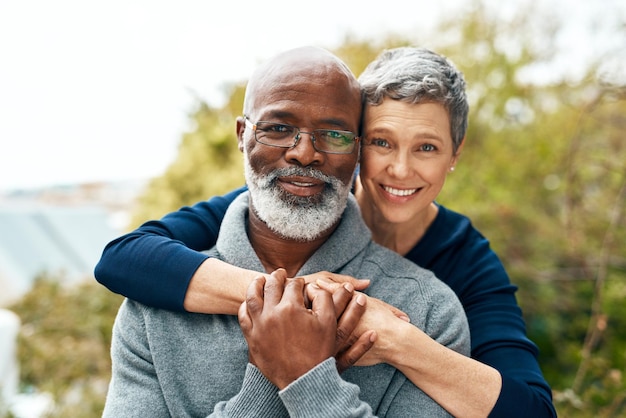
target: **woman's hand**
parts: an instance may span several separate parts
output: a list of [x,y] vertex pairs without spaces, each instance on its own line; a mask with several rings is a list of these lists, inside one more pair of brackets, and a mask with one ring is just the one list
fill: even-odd
[[371,330],[375,331],[377,335],[377,339],[373,345],[355,364],[357,366],[368,366],[382,363],[386,363],[398,368],[400,358],[393,357],[398,355],[403,356],[407,354],[398,348],[403,346],[403,340],[411,333],[423,333],[418,328],[410,324],[406,314],[398,315],[399,310],[396,308],[379,299],[367,296],[367,308],[360,321],[354,331],[357,334],[363,330]]
[[[369,280],[360,279],[356,279],[350,276],[343,275],[326,272],[321,272],[306,276],[305,277],[305,281],[309,278],[315,278],[318,286],[323,289],[326,290],[332,294],[344,283],[350,283],[354,285],[354,281],[362,285],[365,281],[369,286]],[[369,298],[377,301],[393,313],[396,317],[410,323],[408,315],[399,309],[380,300],[373,298]],[[361,288],[354,286],[355,290],[364,290],[367,286]]]
[[[323,289],[315,283],[310,283],[305,286],[305,301],[312,301],[316,292],[331,293],[337,319],[335,350],[334,356],[336,360],[337,370],[341,373],[356,363],[373,345],[377,338],[376,332],[372,330],[363,330],[358,333],[354,332],[366,310],[367,296],[359,292],[354,292],[354,286],[349,282],[335,285],[332,290]],[[308,306],[311,302],[305,302]]]
[[[405,313],[381,300],[365,295],[355,291],[355,297],[363,296],[367,298],[365,311],[360,317],[360,321],[354,326],[350,340],[356,340],[362,337],[364,333],[375,332],[375,340],[372,346],[360,353],[357,359],[343,359],[343,363],[349,363],[349,365],[366,366],[382,363],[395,365],[395,361],[392,355],[398,350],[394,349],[399,346],[398,338],[402,338],[408,332],[422,332],[409,323],[409,318]],[[338,283],[331,283],[324,281],[319,281],[317,286],[331,293],[335,294],[342,285]]]
[[319,272],[303,276],[302,276],[305,280],[306,283],[317,283],[318,281],[322,281],[326,283],[333,283],[338,286],[333,287],[333,291],[341,284],[345,283],[349,283],[353,286],[355,290],[361,291],[368,287],[370,283],[370,279],[358,279],[351,276],[328,272],[327,270]]

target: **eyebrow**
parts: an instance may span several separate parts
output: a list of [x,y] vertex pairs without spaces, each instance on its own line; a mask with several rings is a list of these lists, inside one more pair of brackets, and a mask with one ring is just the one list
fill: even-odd
[[365,128],[363,132],[370,136],[375,135],[382,135],[398,137],[399,136],[408,138],[413,139],[424,139],[429,140],[444,141],[444,139],[441,135],[434,133],[434,131],[430,129],[421,129],[416,132],[412,135],[408,136],[399,134],[393,129],[388,128],[384,127],[376,127],[378,128],[369,129]]

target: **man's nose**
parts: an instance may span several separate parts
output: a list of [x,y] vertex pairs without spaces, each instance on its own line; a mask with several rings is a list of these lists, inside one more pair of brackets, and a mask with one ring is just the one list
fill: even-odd
[[309,132],[299,131],[295,138],[296,143],[292,148],[286,149],[285,158],[290,162],[303,166],[318,165],[322,163],[323,159],[323,153],[315,149],[313,134]]

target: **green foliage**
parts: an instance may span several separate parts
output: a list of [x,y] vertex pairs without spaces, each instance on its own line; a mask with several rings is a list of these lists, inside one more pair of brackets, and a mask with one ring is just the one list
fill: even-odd
[[[558,52],[554,43],[558,20],[535,13],[532,6],[505,20],[477,0],[466,10],[447,19],[428,40],[418,27],[415,36],[363,40],[348,36],[337,52],[357,75],[384,48],[412,44],[428,46],[450,57],[466,75],[471,106],[469,131],[461,160],[438,199],[442,204],[468,215],[490,241],[519,289],[518,295],[531,339],[539,345],[542,369],[553,388],[559,417],[612,417],[626,414],[626,333],[626,237],[626,141],[626,86],[599,82],[592,62],[586,79],[545,83],[546,77],[532,79],[527,75]],[[72,291],[42,280],[16,309],[25,323],[20,342],[23,383],[53,392],[63,406],[74,390],[85,391],[82,396],[99,396],[108,375],[110,326],[120,299],[97,286],[83,286]],[[233,85],[229,101],[221,108],[212,108],[201,102],[190,117],[191,129],[183,135],[177,158],[162,176],[154,179],[140,200],[133,225],[243,185],[241,155],[236,145],[235,118],[241,113],[244,85]],[[85,408],[97,411],[102,404],[85,402]]]
[[[555,402],[560,416],[593,417],[626,414],[626,382],[623,377],[626,348],[626,338],[620,331],[626,316],[623,288],[626,282],[626,234],[624,210],[626,203],[626,144],[623,140],[626,118],[626,105],[622,88],[599,83],[590,66],[588,77],[576,83],[532,84],[522,78],[524,72],[555,51],[549,40],[555,28],[549,24],[541,25],[536,16],[517,16],[513,23],[486,21],[484,12],[477,7],[477,14],[462,22],[449,25],[450,30],[462,34],[463,43],[442,48],[464,72],[468,81],[472,106],[467,143],[461,161],[440,197],[441,202],[470,216],[501,257],[512,279],[519,287],[518,297],[527,321],[529,335],[540,347],[542,368],[555,393]],[[516,34],[530,33],[530,23],[541,26],[545,32],[540,50],[529,38],[515,38]],[[511,44],[516,44],[516,53],[510,54]],[[473,60],[468,54],[482,57]]]
[[[555,77],[529,77],[558,52],[554,42],[559,20],[535,13],[534,4],[505,20],[482,2],[476,0],[467,10],[444,21],[429,40],[422,35],[364,40],[348,35],[336,52],[357,75],[382,49],[405,45],[424,45],[450,57],[465,74],[471,107],[466,144],[459,164],[439,197],[440,203],[466,214],[489,239],[506,266],[513,282],[519,286],[518,298],[527,322],[529,336],[540,346],[542,367],[555,392],[555,400],[560,416],[610,416],[626,412],[624,370],[626,337],[615,330],[623,329],[626,307],[622,303],[626,278],[626,238],[624,208],[626,201],[626,144],[622,138],[626,128],[626,108],[624,87],[598,82],[592,62],[587,77],[579,81],[544,82]],[[156,179],[143,199],[144,207],[159,214],[230,189],[241,184],[240,169],[234,162],[242,158],[234,146],[234,119],[241,108],[243,86],[237,86],[228,104],[222,110],[201,106],[193,118],[197,129],[183,137],[179,157],[163,176]]]
[[366,40],[358,39],[349,35],[344,38],[344,43],[333,52],[343,60],[357,77],[360,75],[365,68],[382,50],[401,46],[409,44],[407,40],[399,37],[389,37],[373,40]]
[[18,358],[20,369],[22,390],[27,391],[31,388],[52,394],[56,404],[52,417],[93,417],[101,415],[110,376],[111,363],[109,354],[113,321],[122,298],[108,291],[93,280],[76,285],[63,286],[59,277],[40,277],[33,288],[20,302],[9,308],[20,317],[22,325],[18,339]]
[[[144,194],[140,197],[138,207],[131,222],[132,228],[149,219],[157,219],[167,213],[178,209],[182,206],[192,204],[211,196],[223,193],[244,184],[243,174],[242,153],[238,150],[234,119],[241,112],[243,99],[243,87],[233,88],[231,99],[224,109],[213,109],[203,102],[198,103],[198,108],[191,117],[191,130],[183,135],[176,160],[171,164],[163,175],[152,180]],[[235,108],[240,110],[236,113],[232,113]]]
[[[512,22],[488,20],[486,11],[477,6],[467,20],[443,25],[464,41],[438,48],[454,60],[466,75],[472,105],[467,143],[460,162],[438,200],[468,215],[488,238],[506,266],[513,282],[519,286],[518,299],[524,311],[530,338],[539,345],[542,368],[555,393],[555,403],[560,416],[593,417],[626,414],[626,382],[623,377],[626,348],[626,336],[619,332],[626,317],[623,288],[626,282],[626,144],[622,139],[626,126],[626,105],[623,87],[601,83],[594,76],[594,68],[590,66],[589,76],[575,83],[560,82],[552,84],[531,83],[523,77],[524,72],[542,62],[556,51],[550,41],[556,28],[531,14],[516,16]],[[533,32],[545,42],[538,46],[524,34]]]

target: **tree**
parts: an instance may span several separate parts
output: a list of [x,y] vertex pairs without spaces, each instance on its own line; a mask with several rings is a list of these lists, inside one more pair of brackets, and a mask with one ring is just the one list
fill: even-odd
[[[491,241],[507,267],[513,281],[521,287],[518,297],[524,310],[530,337],[540,345],[542,367],[555,392],[556,403],[562,416],[613,416],[625,410],[626,386],[623,377],[625,340],[615,331],[622,329],[626,311],[620,302],[625,297],[626,267],[626,237],[624,207],[626,203],[626,145],[623,140],[626,107],[623,81],[602,79],[594,62],[589,66],[587,76],[576,82],[563,78],[549,85],[541,79],[529,80],[524,74],[558,52],[550,41],[559,28],[548,22],[543,24],[538,14],[518,14],[510,21],[488,19],[488,12],[479,3],[463,21],[454,20],[442,26],[454,34],[448,37],[443,29],[441,38],[463,40],[442,46],[467,75],[472,102],[468,142],[457,171],[442,193],[441,201],[468,214]],[[536,44],[530,34],[545,41]]]
[[[439,198],[440,202],[467,215],[489,239],[506,266],[513,282],[519,286],[518,298],[527,322],[529,335],[539,346],[542,367],[554,390],[559,415],[580,417],[615,416],[626,411],[626,383],[621,373],[625,368],[626,336],[620,331],[626,324],[626,307],[622,302],[626,296],[626,143],[622,140],[626,127],[625,83],[598,77],[600,66],[590,62],[586,77],[574,81],[565,77],[531,77],[539,67],[549,68],[550,59],[560,52],[553,41],[560,28],[557,19],[536,12],[534,4],[505,19],[485,2],[477,1],[442,23],[431,35],[416,29],[418,35],[367,40],[348,36],[336,52],[357,74],[384,48],[412,44],[428,46],[452,58],[466,76],[471,106],[467,143],[458,166]],[[135,222],[156,218],[170,211],[242,185],[241,155],[236,148],[234,121],[242,106],[243,85],[235,85],[225,107],[213,109],[200,101],[191,118],[194,127],[183,136],[177,158],[163,175],[154,179],[141,199]]]
[[40,276],[32,288],[20,301],[9,308],[20,317],[22,324],[18,338],[18,359],[20,367],[20,379],[22,393],[33,390],[50,393],[56,403],[52,417],[78,417],[101,416],[111,372],[110,349],[113,322],[122,297],[107,290],[92,280],[71,287],[62,285],[58,277]]
[[235,116],[241,113],[243,98],[243,86],[233,86],[229,101],[223,109],[212,108],[198,99],[197,108],[190,118],[191,130],[183,135],[176,158],[163,175],[155,178],[150,182],[145,192],[141,195],[131,223],[133,227],[149,219],[157,219],[167,213],[211,196],[221,194],[243,184],[243,167],[241,154],[237,147],[234,123]]

